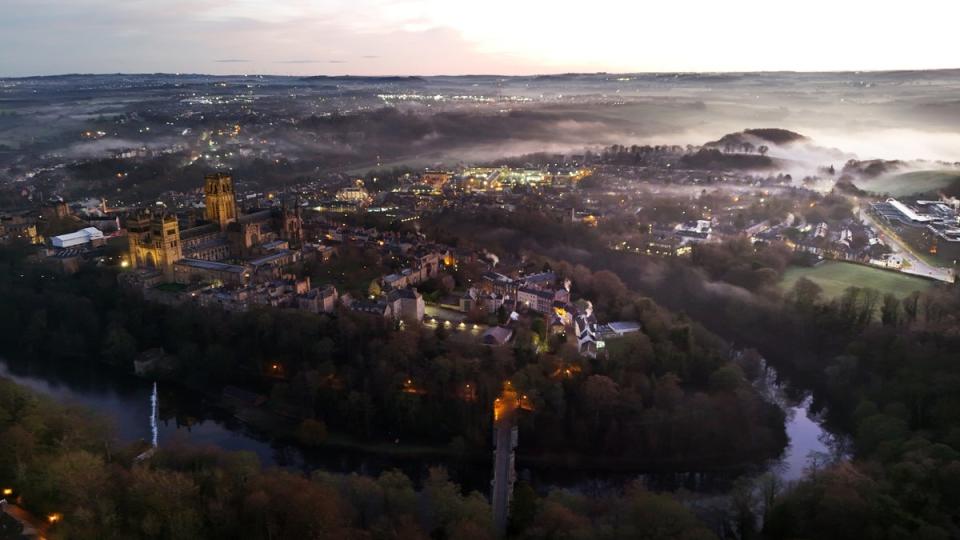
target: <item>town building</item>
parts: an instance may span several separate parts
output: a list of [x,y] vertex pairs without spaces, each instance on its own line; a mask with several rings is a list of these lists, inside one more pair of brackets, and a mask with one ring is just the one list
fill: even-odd
[[105,240],[102,231],[94,227],[89,227],[70,233],[51,237],[51,245],[56,248],[62,249],[67,248],[74,248],[84,246],[96,247],[104,244]]
[[0,215],[0,244],[8,244],[17,241],[26,242],[32,244],[38,244],[43,242],[38,234],[36,225],[36,221],[32,218],[24,215]]
[[495,346],[501,346],[506,344],[513,337],[513,331],[511,328],[503,326],[494,326],[487,329],[481,336],[481,341],[484,345]]
[[600,333],[597,320],[593,312],[593,307],[591,302],[587,301],[578,301],[575,305],[576,313],[573,317],[574,323],[574,328],[579,352],[584,356],[595,357],[605,345]]
[[322,288],[314,288],[297,297],[297,307],[302,310],[308,311],[314,313],[333,313],[336,307],[339,297],[337,289],[332,285],[328,285]]
[[391,306],[391,314],[393,318],[416,323],[423,321],[425,312],[425,304],[422,296],[415,288],[393,289],[387,296],[387,300]]

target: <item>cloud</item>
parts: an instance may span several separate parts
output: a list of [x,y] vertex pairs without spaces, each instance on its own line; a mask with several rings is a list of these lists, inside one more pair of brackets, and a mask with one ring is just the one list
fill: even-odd
[[[359,13],[376,12],[375,4],[393,0],[359,0],[349,3],[333,0],[321,4],[287,0],[268,3],[264,0],[229,2],[222,0],[158,0],[117,3],[111,0],[3,0],[3,15],[0,19],[0,76],[21,76],[83,72],[96,73],[188,72],[218,74],[235,74],[238,62],[212,62],[203,58],[230,60],[244,59],[244,73],[303,75],[323,74],[323,69],[306,62],[278,62],[273,59],[308,60],[334,65],[360,57],[370,60],[350,67],[350,75],[421,75],[469,72],[522,73],[530,70],[520,60],[481,53],[457,31],[441,27],[418,30],[404,29],[404,25],[376,24],[361,28],[352,23]],[[324,74],[334,74],[332,67]]]
[[248,59],[215,59],[217,60],[213,60],[213,62],[218,63],[248,63],[252,61]]
[[277,60],[273,63],[282,64],[315,64],[322,63],[322,61],[318,60]]
[[[914,0],[907,11],[895,4],[863,1],[812,0],[785,18],[782,9],[762,0],[742,0],[735,11],[717,1],[689,0],[655,3],[596,0],[586,9],[579,0],[532,1],[490,0],[481,11],[468,3],[445,0],[198,0],[3,0],[3,15],[0,19],[0,76],[80,72],[203,71],[206,57],[280,58],[303,55],[351,58],[383,55],[380,61],[362,63],[355,74],[367,75],[496,73],[519,74],[578,71],[669,71],[865,69],[956,67],[953,23],[960,14],[960,4],[933,0]],[[845,32],[845,41],[784,39],[821,25],[824,12]],[[292,64],[250,60],[251,71],[262,73],[296,73]],[[642,32],[635,32],[636,20],[651,21]],[[530,32],[531,19],[547,31]],[[672,25],[663,21],[683,21],[684,33]]]

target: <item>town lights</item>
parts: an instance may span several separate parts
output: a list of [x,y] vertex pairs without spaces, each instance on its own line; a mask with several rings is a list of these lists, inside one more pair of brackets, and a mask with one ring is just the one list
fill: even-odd
[[2,494],[5,496],[9,496],[13,494],[13,489],[11,488],[5,488],[2,490]]
[[58,513],[52,513],[47,516],[47,519],[49,523],[54,524],[62,520],[62,514]]

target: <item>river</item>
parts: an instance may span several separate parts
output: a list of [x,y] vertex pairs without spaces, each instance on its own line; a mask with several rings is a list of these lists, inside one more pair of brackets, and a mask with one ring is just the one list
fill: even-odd
[[[160,385],[159,441],[161,446],[183,441],[201,445],[214,445],[230,451],[247,451],[256,454],[263,464],[307,470],[321,469],[334,472],[376,475],[387,469],[399,468],[414,479],[423,478],[429,467],[440,465],[447,467],[452,477],[466,488],[488,492],[490,479],[490,464],[471,464],[451,463],[441,458],[401,458],[364,453],[348,450],[304,449],[292,444],[273,441],[248,427],[228,413],[204,403],[189,393],[169,386]],[[113,420],[120,443],[151,440],[150,415],[151,382],[105,367],[96,370],[80,364],[73,369],[51,366],[38,362],[12,362],[0,357],[0,375],[62,403],[81,405]],[[790,442],[782,457],[766,466],[785,480],[796,480],[804,473],[810,455],[827,455],[835,452],[834,438],[810,411],[810,397],[790,400],[780,387],[772,369],[766,369],[766,375],[756,386],[771,400],[779,404],[787,413],[786,429]],[[542,488],[552,486],[598,489],[628,480],[623,473],[605,475],[581,474],[539,468],[535,470],[526,469],[521,462],[518,473]],[[664,475],[643,475],[644,479],[656,489],[684,488],[697,491],[721,491],[729,479],[694,473]]]

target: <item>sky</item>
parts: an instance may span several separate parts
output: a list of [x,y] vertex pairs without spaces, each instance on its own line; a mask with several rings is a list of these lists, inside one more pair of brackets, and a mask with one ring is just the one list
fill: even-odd
[[815,0],[792,2],[772,0],[481,0],[0,0],[0,77],[76,73],[138,73],[422,75],[449,74],[530,74],[572,72],[754,71],[777,70],[812,71],[960,68],[955,26],[960,14],[960,2],[953,0]]

